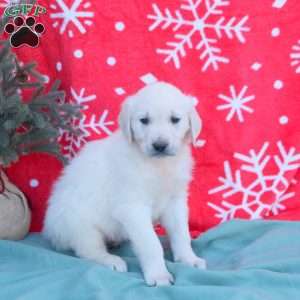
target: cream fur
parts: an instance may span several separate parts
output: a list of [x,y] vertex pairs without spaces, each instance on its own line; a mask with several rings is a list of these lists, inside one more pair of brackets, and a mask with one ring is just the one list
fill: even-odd
[[[88,143],[65,169],[62,175],[55,184],[50,198],[44,224],[43,234],[59,249],[71,249],[80,257],[90,259],[119,271],[126,271],[127,267],[125,261],[107,251],[107,242],[118,243],[129,239],[140,262],[147,285],[167,285],[175,281],[167,269],[163,257],[163,250],[152,224],[160,221],[166,228],[175,260],[200,268],[205,268],[205,261],[194,254],[188,230],[188,214],[187,203],[188,185],[191,179],[193,162],[190,150],[190,141],[195,140],[201,129],[201,121],[193,106],[193,101],[172,85],[162,82],[158,82],[144,88],[124,101],[120,115],[120,129],[108,138]],[[156,154],[152,143],[163,141],[167,146],[165,152]],[[170,121],[171,115],[181,119],[176,125]],[[141,123],[141,118],[149,118],[150,122],[146,125]]]

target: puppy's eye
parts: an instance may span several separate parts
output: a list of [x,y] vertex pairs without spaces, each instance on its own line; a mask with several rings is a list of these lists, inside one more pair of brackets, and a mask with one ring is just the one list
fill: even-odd
[[171,123],[176,124],[180,122],[180,118],[178,117],[172,116],[170,120],[171,120]]
[[145,118],[140,118],[140,122],[144,125],[148,125],[150,121],[148,117],[143,117]]

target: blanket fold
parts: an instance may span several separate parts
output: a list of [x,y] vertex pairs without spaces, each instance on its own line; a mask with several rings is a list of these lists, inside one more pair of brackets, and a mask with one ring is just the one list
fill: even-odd
[[129,244],[125,244],[119,249],[113,250],[116,254],[120,255],[127,261],[129,268],[129,273],[120,273],[112,271],[93,262],[77,258],[70,252],[57,252],[53,250],[47,241],[38,234],[32,234],[21,242],[5,241],[0,241],[0,299],[45,300],[71,299],[98,300],[122,299],[126,300],[153,299],[188,299],[215,300],[249,299],[253,300],[270,299],[274,300],[289,299],[298,299],[300,294],[300,222],[254,221],[235,220],[223,224],[207,232],[193,241],[193,247],[198,255],[207,259],[208,265],[208,270],[200,270],[177,263],[172,262],[170,253],[166,253],[167,264],[170,271],[174,274],[176,281],[174,286],[154,288],[146,287],[136,258]]

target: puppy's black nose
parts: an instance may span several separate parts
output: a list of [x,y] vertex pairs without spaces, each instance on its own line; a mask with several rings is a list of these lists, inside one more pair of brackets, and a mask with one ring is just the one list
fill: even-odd
[[164,142],[154,142],[152,145],[155,151],[161,153],[165,151],[168,145],[168,143]]

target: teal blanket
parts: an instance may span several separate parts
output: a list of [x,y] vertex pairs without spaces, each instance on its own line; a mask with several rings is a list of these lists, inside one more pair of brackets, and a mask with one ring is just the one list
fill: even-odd
[[172,262],[168,253],[166,257],[169,270],[173,273],[176,279],[175,285],[170,287],[147,287],[144,282],[136,259],[128,244],[114,251],[125,258],[129,266],[129,273],[118,273],[105,268],[92,262],[74,257],[71,253],[60,253],[53,251],[47,242],[39,234],[32,234],[22,242],[0,241],[0,300],[7,300],[21,299],[26,300],[53,300],[60,299],[64,300],[89,299],[147,300],[170,299],[186,300],[190,299],[205,300],[248,300],[269,300],[286,299],[295,300],[300,299],[300,222],[243,221],[238,220],[223,224],[207,232],[193,242],[193,247],[198,255],[208,259],[208,270],[204,271],[195,269],[181,264]]

